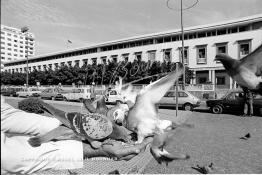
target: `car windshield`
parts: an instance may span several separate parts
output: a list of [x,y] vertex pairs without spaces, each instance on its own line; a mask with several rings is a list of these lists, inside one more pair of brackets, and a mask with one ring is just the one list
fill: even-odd
[[221,98],[222,99],[226,98],[232,91],[228,90]]

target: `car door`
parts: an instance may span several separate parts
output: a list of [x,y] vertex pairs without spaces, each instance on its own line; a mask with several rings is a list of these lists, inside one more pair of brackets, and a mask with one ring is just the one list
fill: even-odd
[[188,95],[184,92],[178,92],[178,107],[181,107],[185,104],[189,102],[188,97]]
[[231,92],[225,99],[223,103],[225,108],[232,110],[238,110],[242,108],[243,110],[244,100],[244,96],[243,92]]
[[161,104],[159,105],[166,106],[171,106],[176,104],[175,95],[176,94],[175,91],[168,91],[162,98],[159,103]]

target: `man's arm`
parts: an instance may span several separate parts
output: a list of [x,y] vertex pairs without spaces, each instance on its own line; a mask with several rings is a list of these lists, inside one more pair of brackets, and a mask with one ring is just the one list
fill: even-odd
[[28,174],[44,170],[53,169],[74,169],[83,167],[83,146],[81,141],[69,140],[45,143],[38,147],[32,147],[28,142],[29,137],[25,136],[18,136],[8,137],[1,131],[1,169],[5,172],[9,173],[22,174]]
[[31,113],[26,112],[15,108],[5,102],[3,97],[1,95],[1,131],[7,133],[11,133],[29,135],[35,135],[44,134],[59,126],[60,122],[55,118],[48,117],[37,114]]

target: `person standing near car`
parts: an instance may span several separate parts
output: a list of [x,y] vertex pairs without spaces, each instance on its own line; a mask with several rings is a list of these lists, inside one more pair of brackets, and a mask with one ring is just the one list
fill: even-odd
[[252,92],[248,89],[247,88],[243,88],[244,92],[244,112],[243,116],[245,117],[247,116],[252,117],[253,115],[253,96]]

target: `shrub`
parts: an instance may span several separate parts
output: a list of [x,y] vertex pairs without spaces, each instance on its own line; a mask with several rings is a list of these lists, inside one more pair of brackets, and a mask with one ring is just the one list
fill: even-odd
[[44,111],[40,102],[40,99],[31,97],[32,98],[28,98],[23,100],[19,102],[18,103],[18,108],[21,110],[32,113],[40,114],[44,113]]

